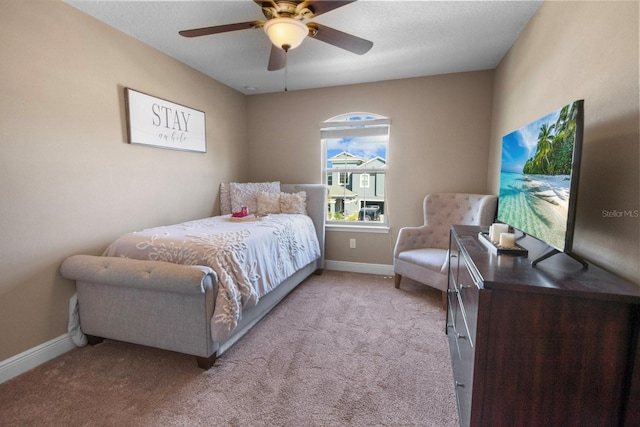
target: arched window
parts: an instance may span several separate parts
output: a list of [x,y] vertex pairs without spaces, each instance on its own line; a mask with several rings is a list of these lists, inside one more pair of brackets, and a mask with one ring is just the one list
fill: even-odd
[[388,220],[385,207],[386,203],[385,191],[390,119],[373,113],[348,113],[330,119],[322,123],[321,135],[323,158],[323,181],[329,187],[328,204],[328,225],[345,225],[388,228]]

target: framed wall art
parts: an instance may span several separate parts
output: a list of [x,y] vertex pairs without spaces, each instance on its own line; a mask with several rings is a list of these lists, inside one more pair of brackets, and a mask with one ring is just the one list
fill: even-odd
[[126,109],[128,142],[132,144],[138,144],[177,150],[190,151],[206,153],[206,145],[205,113],[188,107],[142,93],[129,88],[125,88],[125,103]]

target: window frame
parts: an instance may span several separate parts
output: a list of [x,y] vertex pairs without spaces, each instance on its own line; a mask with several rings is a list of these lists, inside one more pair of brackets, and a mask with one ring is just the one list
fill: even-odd
[[[362,201],[357,193],[354,200],[359,204],[356,216],[363,206],[376,205],[383,207],[380,221],[368,221],[337,219],[331,219],[330,215],[332,211],[332,198],[328,199],[326,227],[330,230],[364,232],[375,232],[388,233],[390,229],[388,210],[388,195],[386,189],[388,185],[388,156],[390,140],[390,119],[374,113],[353,112],[336,116],[320,124],[321,130],[322,162],[322,183],[328,186],[332,182],[331,188],[341,186],[350,192],[347,187],[353,187],[358,185],[357,190],[365,189]],[[329,149],[328,145],[330,140],[342,140],[346,138],[381,138],[384,149],[384,158],[376,155],[368,158],[358,158],[354,156],[354,162],[347,166],[349,159],[345,157],[345,165],[337,166],[330,166],[328,157]],[[381,159],[383,164],[374,166],[368,164],[377,159]],[[367,187],[360,186],[366,174]],[[368,199],[367,195],[373,186],[372,199]],[[347,203],[347,192],[345,191],[342,203]],[[353,154],[343,150],[344,156]],[[341,179],[346,175],[346,183]],[[377,193],[379,185],[382,193]],[[363,147],[368,141],[362,141]]]

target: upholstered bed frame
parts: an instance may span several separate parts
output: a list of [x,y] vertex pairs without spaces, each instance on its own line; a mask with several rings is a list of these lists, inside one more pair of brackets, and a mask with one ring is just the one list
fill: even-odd
[[80,322],[82,330],[90,344],[97,344],[106,338],[194,355],[200,367],[206,370],[212,366],[216,358],[224,352],[249,330],[299,284],[312,273],[320,274],[324,266],[325,219],[327,190],[323,184],[281,184],[281,191],[292,193],[303,191],[307,192],[307,211],[314,224],[320,246],[321,257],[296,272],[272,291],[262,297],[257,305],[244,311],[241,319],[231,336],[222,342],[214,342],[211,336],[211,323],[216,297],[217,274],[209,267],[184,265],[155,261],[147,261],[113,257],[74,255],[65,260],[61,267],[61,273],[66,278],[76,280]]

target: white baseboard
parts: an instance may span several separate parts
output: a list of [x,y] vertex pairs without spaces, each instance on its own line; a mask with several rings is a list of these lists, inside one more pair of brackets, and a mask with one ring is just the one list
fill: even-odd
[[3,361],[0,361],[0,384],[42,364],[71,350],[76,347],[68,334],[65,334],[51,340]]
[[362,263],[339,261],[325,260],[325,269],[330,270],[342,271],[360,273],[364,273],[380,275],[394,275],[393,265],[379,264]]

